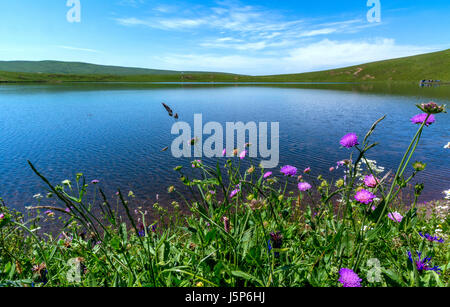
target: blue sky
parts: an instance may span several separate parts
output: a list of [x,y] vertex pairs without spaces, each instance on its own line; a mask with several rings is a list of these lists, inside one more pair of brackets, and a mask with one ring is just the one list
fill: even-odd
[[99,64],[180,70],[220,71],[256,75],[313,71],[359,64],[372,61],[430,52],[450,48],[450,0],[423,1],[409,0],[381,0],[381,22],[370,23],[367,19],[367,0],[266,1],[204,0],[177,1],[147,0],[81,0],[81,23],[71,23],[67,21],[66,14],[70,8],[66,6],[67,0],[0,0],[0,60],[50,60],[79,61]]

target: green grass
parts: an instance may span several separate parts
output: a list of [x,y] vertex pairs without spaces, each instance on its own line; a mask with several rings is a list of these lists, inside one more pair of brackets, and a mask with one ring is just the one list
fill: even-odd
[[[46,197],[36,196],[37,205],[31,208],[28,218],[12,210],[0,199],[0,286],[66,287],[71,286],[117,287],[184,287],[188,286],[239,287],[341,287],[339,270],[346,268],[353,270],[360,278],[362,287],[450,287],[450,251],[449,247],[450,219],[448,213],[449,201],[444,200],[423,206],[417,202],[424,185],[417,184],[411,191],[408,187],[424,168],[410,161],[420,141],[425,124],[419,126],[396,172],[391,177],[369,160],[371,149],[379,145],[371,140],[373,132],[383,119],[379,120],[370,129],[365,138],[360,138],[360,144],[351,149],[351,158],[339,167],[346,169],[346,179],[342,174],[329,182],[314,172],[303,174],[303,178],[270,176],[264,179],[265,170],[254,166],[245,170],[237,157],[219,161],[215,166],[193,161],[196,175],[189,179],[182,166],[174,168],[185,189],[168,188],[169,193],[176,195],[181,203],[175,201],[168,207],[157,203],[150,207],[131,207],[135,195],[131,192],[124,194],[120,191],[114,199],[107,199],[100,187],[101,183],[88,183],[82,173],[72,181],[66,180],[56,185],[51,183],[30,163],[33,170],[49,188]],[[64,214],[58,218],[64,225],[56,234],[43,234],[40,227],[56,218],[55,212]],[[357,201],[354,195],[362,189],[367,190],[379,197],[368,204]],[[311,183],[312,187],[309,191],[287,190],[288,182],[296,183],[300,180]],[[445,239],[444,243],[432,242],[423,238],[419,233],[428,233]],[[369,188],[361,179],[370,174],[379,179]],[[417,252],[431,260],[423,266],[416,266]],[[415,201],[404,203],[399,196],[410,191]],[[397,211],[404,217],[396,222],[388,216]],[[189,209],[190,214],[181,214],[181,204]],[[407,257],[410,250],[414,263]],[[94,214],[94,207],[102,214]]]
[[444,51],[359,65],[350,67],[317,72],[297,74],[262,76],[249,76],[223,73],[205,72],[182,72],[108,66],[71,62],[58,62],[54,61],[32,62],[19,61],[11,62],[0,62],[0,82],[48,82],[52,83],[71,82],[416,82],[423,79],[430,79],[446,81],[450,81],[450,49]]

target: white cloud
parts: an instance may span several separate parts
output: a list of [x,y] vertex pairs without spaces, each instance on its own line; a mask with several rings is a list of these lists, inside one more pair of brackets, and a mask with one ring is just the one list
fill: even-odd
[[69,46],[55,46],[62,49],[63,49],[79,51],[95,53],[100,53],[100,51],[92,49],[82,48],[75,47]]
[[297,48],[289,49],[285,55],[261,56],[230,55],[226,56],[211,54],[174,54],[157,58],[158,64],[168,69],[187,70],[217,71],[261,75],[274,74],[297,73],[329,69],[366,63],[381,60],[414,55],[438,50],[439,48],[404,45],[397,45],[393,39],[381,38],[376,40],[342,41],[334,41],[326,39]]

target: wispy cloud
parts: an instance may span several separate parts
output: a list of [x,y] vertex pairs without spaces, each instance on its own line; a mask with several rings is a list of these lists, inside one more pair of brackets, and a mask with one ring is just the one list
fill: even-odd
[[335,41],[326,39],[297,48],[289,49],[285,55],[262,56],[258,57],[239,55],[232,55],[224,56],[212,54],[174,54],[156,58],[157,61],[165,67],[170,69],[199,70],[209,71],[214,70],[247,74],[255,74],[257,75],[295,73],[322,70],[361,64],[369,62],[419,54],[439,50],[439,48],[431,47],[425,47],[396,44],[394,39],[380,38],[373,40]]
[[101,53],[101,51],[95,50],[93,49],[81,48],[69,46],[60,46],[60,45],[55,47],[68,50],[80,51],[85,52],[97,53]]

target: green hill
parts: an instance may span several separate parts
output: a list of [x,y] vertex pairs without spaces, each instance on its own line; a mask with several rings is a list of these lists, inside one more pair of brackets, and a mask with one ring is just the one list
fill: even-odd
[[293,74],[265,76],[261,77],[261,80],[272,80],[276,79],[281,81],[290,82],[300,81],[305,82],[346,82],[385,81],[417,82],[424,79],[450,81],[450,48],[443,51],[401,58],[375,62],[343,68],[317,72],[297,74]]
[[417,82],[423,79],[450,81],[450,49],[443,51],[408,57],[363,64],[344,68],[308,73],[264,76],[249,76],[223,73],[205,72],[185,72],[99,65],[73,62],[43,61],[39,62],[25,61],[0,62],[0,82],[130,82]]

